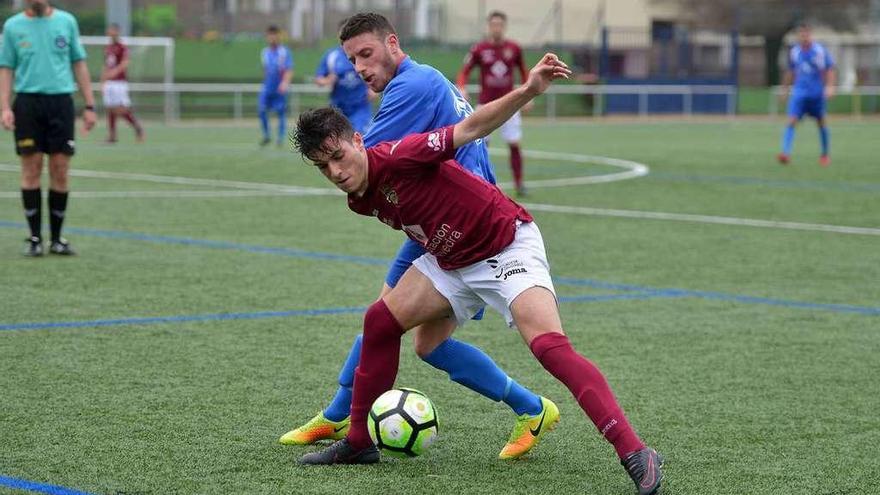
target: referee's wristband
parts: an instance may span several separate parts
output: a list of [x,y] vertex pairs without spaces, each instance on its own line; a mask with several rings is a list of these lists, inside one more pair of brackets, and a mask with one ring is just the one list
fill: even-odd
[[95,111],[95,106],[93,105],[86,105],[84,108],[84,110],[89,111]]

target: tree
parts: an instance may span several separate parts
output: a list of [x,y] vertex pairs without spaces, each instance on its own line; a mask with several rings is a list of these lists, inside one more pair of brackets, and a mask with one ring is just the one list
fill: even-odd
[[851,30],[864,18],[864,14],[868,12],[870,0],[650,0],[657,4],[676,4],[688,17],[688,21],[698,27],[729,29],[736,28],[741,34],[762,36],[765,41],[764,45],[767,83],[775,86],[780,80],[778,57],[786,36],[800,21],[824,25],[836,30]]

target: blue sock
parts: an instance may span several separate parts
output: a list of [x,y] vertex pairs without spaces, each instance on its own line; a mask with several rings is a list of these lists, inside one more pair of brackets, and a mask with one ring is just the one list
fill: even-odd
[[260,110],[258,115],[260,120],[261,128],[264,139],[268,139],[270,134],[269,133],[269,118],[268,114],[266,110]]
[[446,340],[427,356],[422,359],[435,367],[448,373],[452,380],[495,401],[503,401],[512,408],[517,415],[528,414],[532,415],[539,414],[542,408],[541,398],[520,385],[509,377],[481,350],[471,345],[450,338]]
[[279,119],[278,136],[278,142],[279,144],[283,143],[286,136],[286,128],[287,124],[286,119],[286,112],[279,112],[278,115]]
[[324,417],[332,421],[340,421],[350,415],[351,403],[355,369],[359,363],[362,339],[362,335],[358,335],[354,342],[347,358],[340,372],[338,380],[339,387],[332,401],[323,412]]
[[795,131],[795,127],[792,125],[788,125],[785,129],[783,136],[782,145],[782,153],[790,156],[792,147]]
[[830,135],[827,126],[820,126],[819,129],[820,138],[821,146],[821,154],[824,156],[829,154]]

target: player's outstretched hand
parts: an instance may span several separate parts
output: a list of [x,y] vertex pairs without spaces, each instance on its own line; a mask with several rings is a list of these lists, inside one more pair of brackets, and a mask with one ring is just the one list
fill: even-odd
[[83,133],[88,133],[96,125],[97,119],[96,112],[93,110],[87,110],[89,109],[83,111],[82,118],[83,116]]
[[2,126],[7,130],[14,130],[15,124],[15,119],[14,114],[11,109],[6,109],[2,111],[2,117],[0,117],[0,120],[2,120]]
[[568,79],[572,73],[568,66],[558,58],[558,56],[552,53],[546,53],[530,72],[526,85],[527,89],[535,95],[544,93],[553,81],[562,78]]

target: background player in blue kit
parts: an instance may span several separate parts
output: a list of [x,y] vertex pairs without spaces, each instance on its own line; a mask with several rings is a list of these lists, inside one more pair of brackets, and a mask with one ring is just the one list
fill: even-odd
[[[320,86],[331,86],[330,102],[332,106],[339,108],[349,120],[356,131],[365,134],[372,118],[372,107],[370,101],[371,92],[355,70],[341,46],[335,46],[325,52],[317,68],[315,82]],[[340,27],[344,26],[344,20]]]
[[277,145],[281,145],[286,135],[286,121],[288,89],[293,75],[293,56],[287,47],[280,44],[280,32],[277,26],[272,25],[267,28],[266,33],[267,46],[261,51],[261,61],[264,73],[263,86],[258,98],[258,111],[263,136],[260,144],[264,146],[270,143],[269,117],[268,112],[271,110],[277,113],[279,121],[277,140]]
[[787,164],[790,159],[796,124],[807,114],[816,119],[819,130],[821,146],[820,164],[827,167],[830,163],[829,153],[830,137],[825,118],[827,100],[833,96],[836,78],[832,56],[823,45],[813,41],[810,26],[803,24],[798,27],[799,43],[791,48],[789,55],[789,70],[786,74],[784,83],[785,87],[792,86],[788,104],[788,124],[783,133],[782,150],[778,157],[780,164]]
[[[416,63],[402,52],[394,27],[382,15],[369,13],[353,15],[342,28],[340,37],[344,51],[370,89],[383,95],[380,107],[364,140],[366,146],[372,146],[380,142],[398,140],[411,133],[424,132],[459,122],[474,111],[454,85],[433,67]],[[456,326],[455,320],[440,320],[414,330],[414,346],[418,355],[429,364],[448,373],[451,379],[495,401],[504,401],[518,416],[511,436],[499,455],[503,459],[517,458],[527,453],[550,428],[542,428],[541,424],[555,423],[560,418],[556,405],[526,389],[510,378],[480,349],[450,337]],[[360,357],[361,336],[358,336],[339,375],[339,387],[330,405],[307,423],[283,435],[279,441],[284,444],[310,444],[323,439],[342,439],[348,431],[354,373]],[[456,150],[456,160],[472,173],[491,183],[496,183],[485,142],[478,140]],[[390,268],[380,297],[390,292],[413,261],[426,252],[420,243],[406,239]]]

